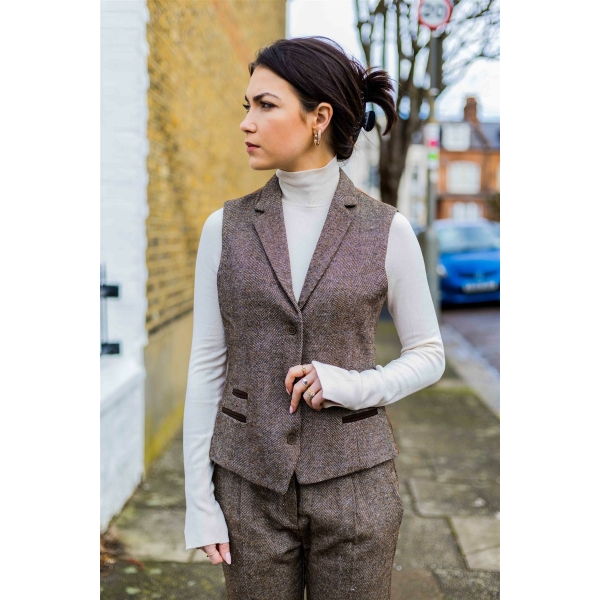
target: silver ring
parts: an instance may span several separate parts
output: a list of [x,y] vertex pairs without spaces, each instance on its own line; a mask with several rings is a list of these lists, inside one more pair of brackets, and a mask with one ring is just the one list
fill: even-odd
[[301,381],[307,388],[309,384],[306,378],[304,378]]

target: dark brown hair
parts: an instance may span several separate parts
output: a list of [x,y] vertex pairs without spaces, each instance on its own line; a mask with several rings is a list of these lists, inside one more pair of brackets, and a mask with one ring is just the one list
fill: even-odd
[[258,51],[256,58],[249,66],[250,76],[259,65],[268,68],[285,80],[295,89],[303,110],[307,113],[313,110],[321,102],[329,102],[333,108],[333,115],[329,125],[331,132],[331,143],[339,161],[350,158],[364,121],[367,102],[378,104],[383,110],[387,122],[384,135],[389,132],[398,120],[393,94],[394,88],[391,79],[386,71],[373,67],[366,69],[355,59],[346,55],[340,45],[329,38],[320,36],[280,39]]

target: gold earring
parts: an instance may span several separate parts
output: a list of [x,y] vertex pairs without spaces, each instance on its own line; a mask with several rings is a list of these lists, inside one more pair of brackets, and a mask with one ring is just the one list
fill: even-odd
[[321,138],[321,130],[319,130],[317,129],[314,133],[314,145],[317,146],[320,144]]

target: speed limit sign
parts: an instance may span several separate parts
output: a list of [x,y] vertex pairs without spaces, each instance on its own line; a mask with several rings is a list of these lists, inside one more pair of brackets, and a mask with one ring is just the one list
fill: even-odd
[[453,6],[451,0],[420,0],[418,8],[418,17],[419,23],[432,30],[434,30],[449,22],[452,12]]

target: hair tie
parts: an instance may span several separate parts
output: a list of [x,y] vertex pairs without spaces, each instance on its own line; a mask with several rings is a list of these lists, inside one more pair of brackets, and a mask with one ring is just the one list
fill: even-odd
[[368,91],[368,86],[365,80],[365,91],[361,91],[361,97],[362,99],[364,116],[363,121],[361,125],[367,132],[372,130],[375,124],[375,112],[372,110],[366,111],[366,106],[367,102],[366,98]]
[[367,132],[372,130],[375,124],[375,112],[372,110],[370,110],[366,112],[363,124],[362,126]]

